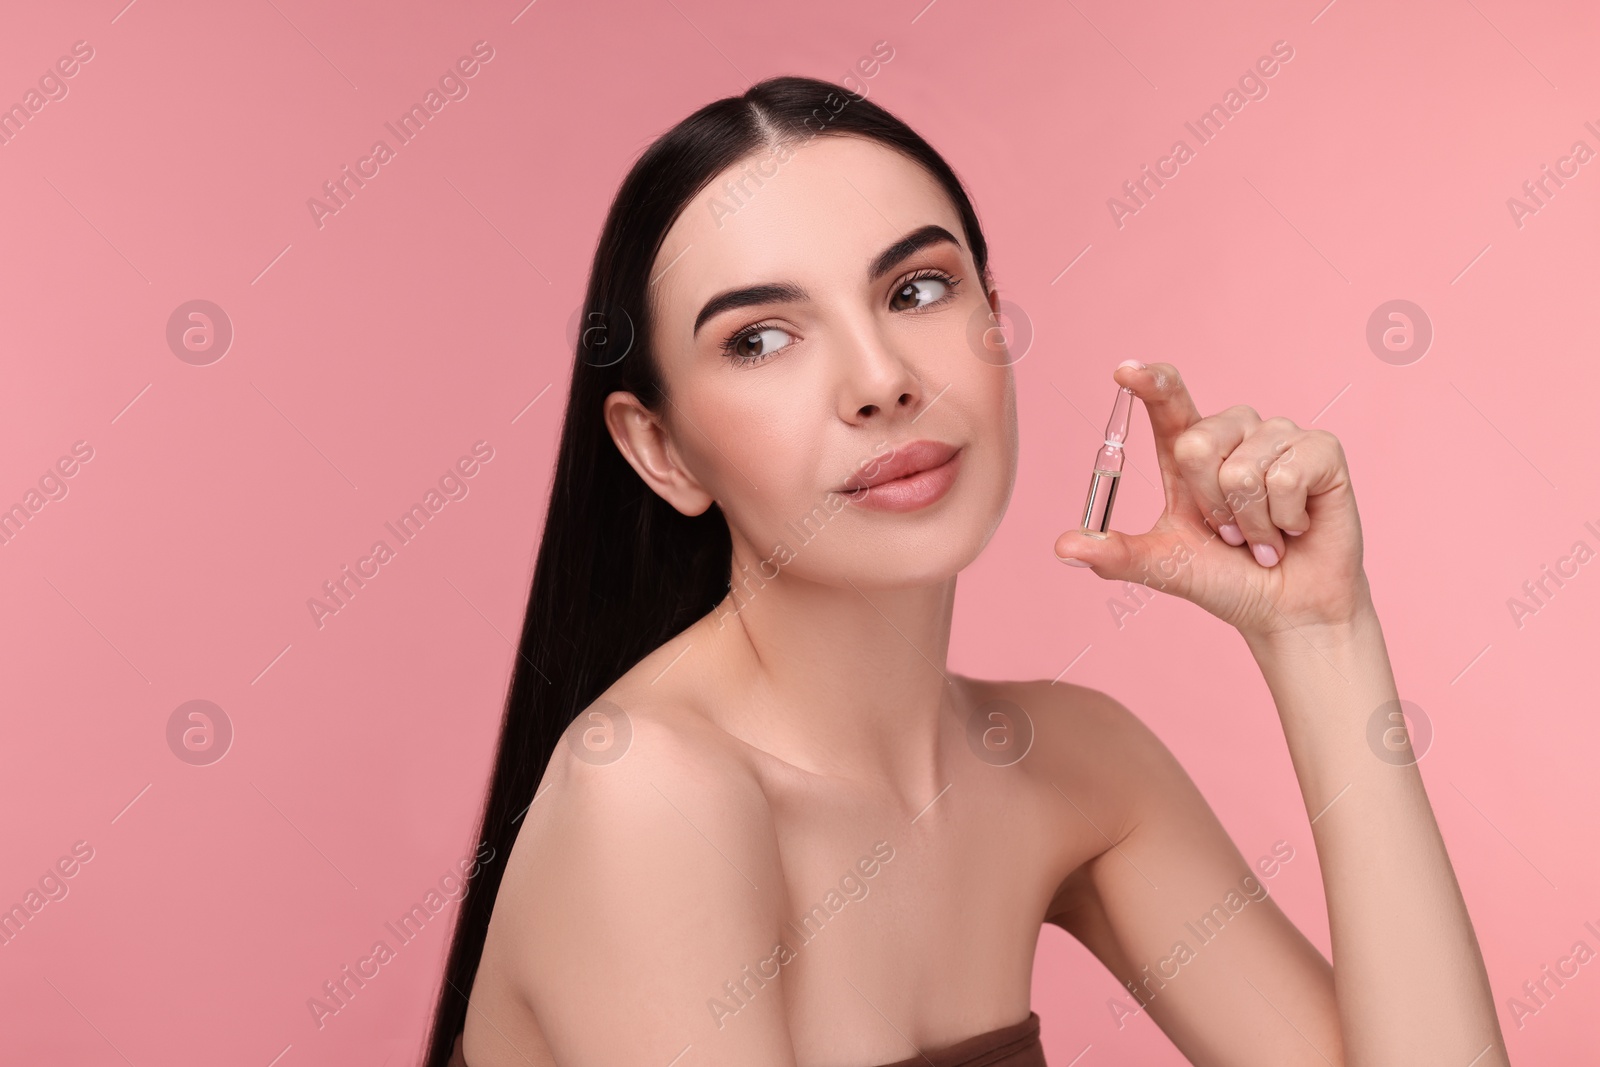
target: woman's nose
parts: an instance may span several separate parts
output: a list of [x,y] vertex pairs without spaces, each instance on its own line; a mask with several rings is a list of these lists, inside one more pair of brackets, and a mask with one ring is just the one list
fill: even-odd
[[853,335],[851,341],[841,346],[839,398],[841,418],[851,422],[866,419],[885,411],[915,409],[921,401],[922,387],[913,367],[871,326]]

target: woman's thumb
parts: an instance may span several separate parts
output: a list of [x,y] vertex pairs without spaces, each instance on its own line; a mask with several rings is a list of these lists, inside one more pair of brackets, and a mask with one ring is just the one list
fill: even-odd
[[1089,533],[1080,528],[1062,533],[1056,540],[1054,550],[1056,557],[1065,564],[1093,569],[1100,578],[1111,580],[1126,580],[1128,575],[1137,570],[1138,554],[1133,543],[1134,538],[1114,530],[1101,535]]

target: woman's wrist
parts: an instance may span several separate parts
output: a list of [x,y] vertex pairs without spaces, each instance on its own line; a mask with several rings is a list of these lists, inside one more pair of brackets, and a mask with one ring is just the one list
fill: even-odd
[[1373,715],[1399,697],[1378,615],[1369,598],[1356,611],[1335,620],[1304,624],[1266,634],[1246,634],[1246,639],[1279,712],[1298,773],[1323,765],[1343,776],[1338,785],[1346,784],[1357,767],[1366,765],[1367,732]]
[[1259,661],[1264,655],[1274,658],[1350,646],[1382,633],[1365,571],[1359,573],[1346,604],[1335,616],[1313,620],[1292,620],[1278,615],[1277,625],[1258,630],[1240,630],[1241,635]]

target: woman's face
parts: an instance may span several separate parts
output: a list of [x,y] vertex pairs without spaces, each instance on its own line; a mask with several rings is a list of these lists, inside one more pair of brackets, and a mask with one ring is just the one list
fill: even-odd
[[[716,500],[734,535],[735,561],[771,580],[779,571],[832,585],[899,586],[946,580],[975,558],[999,524],[1014,484],[1018,442],[1013,374],[1003,353],[980,347],[990,308],[957,214],[940,186],[908,157],[875,142],[851,135],[828,135],[776,155],[765,152],[722,173],[678,216],[652,269],[653,340],[669,399],[658,409],[671,476],[646,480],[681,511],[695,515]],[[947,467],[919,479],[924,498],[907,500],[919,486],[885,485],[848,493],[918,453],[907,446],[920,440],[958,449]],[[741,180],[759,165],[767,177]],[[921,457],[922,466],[940,458],[936,450]]]

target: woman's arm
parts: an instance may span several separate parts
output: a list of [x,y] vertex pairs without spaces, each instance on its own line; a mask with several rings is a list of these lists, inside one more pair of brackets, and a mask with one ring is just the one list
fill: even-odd
[[[1282,629],[1246,638],[1275,700],[1306,806],[1323,876],[1329,919],[1340,1024],[1347,1063],[1457,1064],[1484,1067],[1509,1063],[1478,943],[1403,726],[1389,724],[1398,696],[1379,621],[1369,598],[1347,624]],[[1370,740],[1375,716],[1389,745],[1375,750]]]
[[[1189,600],[1238,629],[1255,656],[1276,701],[1322,866],[1333,942],[1334,997],[1346,1063],[1481,1067],[1508,1062],[1475,936],[1418,772],[1409,758],[1384,759],[1386,749],[1368,744],[1369,724],[1378,716],[1382,738],[1398,698],[1363,565],[1363,537],[1345,452],[1335,435],[1278,417],[1265,419],[1242,403],[1203,419],[1175,366],[1129,362],[1113,375],[1142,400],[1149,414],[1166,499],[1164,513],[1146,534],[1065,532],[1055,541],[1056,557],[1091,567],[1100,578],[1139,582]],[[1094,937],[1096,907],[1107,913],[1105,941],[1148,936],[1160,915],[1117,915],[1118,898],[1107,890],[1129,881],[1116,867],[1099,864],[1092,879],[1095,904],[1079,920]],[[1306,971],[1284,936],[1257,923],[1248,926],[1250,943],[1212,956],[1226,971],[1247,970],[1252,957],[1283,978]],[[1198,874],[1230,854],[1209,831],[1188,839],[1167,830],[1167,853],[1181,872],[1182,893],[1198,893]],[[1175,828],[1187,819],[1179,775],[1168,770],[1162,801],[1147,806],[1156,825]],[[1300,999],[1327,1023],[1327,1002],[1308,984]],[[1135,825],[1123,851],[1161,836]],[[1168,1002],[1169,1013],[1202,1000],[1191,990]],[[1206,1042],[1219,1038],[1211,1022],[1200,1026]]]
[[[1247,861],[1178,759],[1132,711],[1115,698],[1089,687],[1037,682],[1029,704],[1043,708],[1034,770],[1049,775],[1041,790],[1061,815],[1060,830],[1102,850],[1069,874],[1052,901],[1045,919],[1072,934],[1104,964],[1126,991],[1104,1003],[1119,1032],[1148,1016],[1196,1067],[1343,1067],[1343,1050],[1332,966],[1277,905],[1271,882],[1306,842],[1258,844]],[[1106,1063],[1133,1063],[1109,1044],[1095,1052]],[[1207,711],[1205,701],[1189,699],[1184,706]]]

